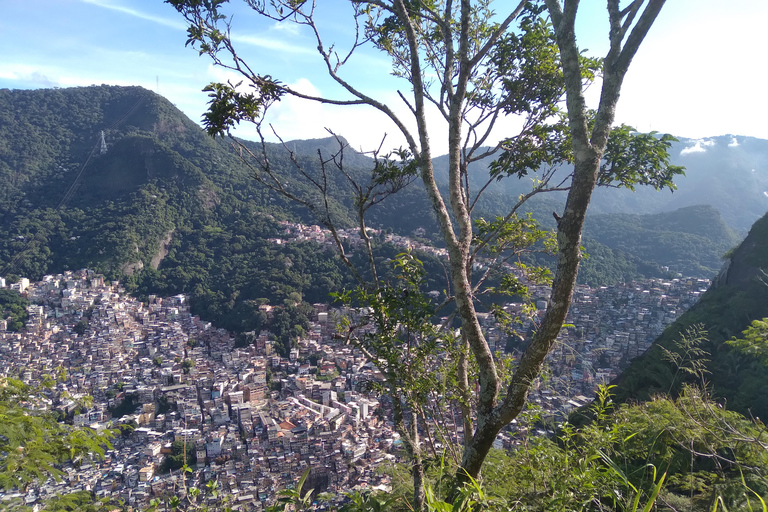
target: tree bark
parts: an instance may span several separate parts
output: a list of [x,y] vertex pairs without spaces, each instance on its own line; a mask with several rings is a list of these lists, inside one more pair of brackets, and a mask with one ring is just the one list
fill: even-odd
[[530,385],[537,376],[565,321],[573,295],[581,256],[581,235],[586,214],[597,179],[601,161],[615,115],[615,109],[624,77],[632,59],[663,5],[665,0],[650,0],[623,48],[621,44],[629,24],[622,25],[617,0],[609,0],[609,16],[611,20],[611,47],[605,63],[601,97],[593,129],[589,130],[587,111],[582,89],[582,78],[574,27],[578,1],[567,2],[564,12],[558,0],[545,0],[552,19],[560,52],[566,91],[566,101],[574,155],[574,173],[564,212],[557,225],[558,259],[550,300],[540,326],[522,357],[507,390],[505,400],[486,414],[479,408],[476,430],[464,453],[462,465],[457,476],[460,482],[466,480],[466,475],[477,478],[485,458],[500,430],[519,415],[525,405]]

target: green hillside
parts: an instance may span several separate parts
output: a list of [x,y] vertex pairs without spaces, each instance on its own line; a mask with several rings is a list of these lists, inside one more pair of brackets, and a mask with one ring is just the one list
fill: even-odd
[[698,205],[678,209],[674,211],[649,215],[618,214],[590,216],[585,226],[584,237],[598,242],[612,249],[631,255],[641,261],[652,262],[662,267],[668,267],[668,273],[686,276],[712,278],[723,265],[722,256],[740,241],[740,237],[724,223],[718,211],[707,205]]
[[[251,170],[225,140],[213,140],[165,99],[140,87],[96,87],[30,91],[0,90],[0,194],[0,275],[18,274],[34,279],[69,269],[91,268],[123,283],[137,295],[189,293],[194,313],[221,326],[237,331],[260,329],[268,319],[258,313],[259,303],[291,304],[299,297],[308,302],[328,301],[328,292],[352,285],[351,277],[332,250],[320,250],[313,242],[278,244],[271,241],[285,230],[278,222],[284,220],[312,224],[319,222],[311,213],[256,184]],[[330,140],[290,142],[295,163],[284,146],[271,144],[267,148],[271,164],[285,172],[285,185],[299,194],[315,193],[295,169],[298,164],[309,174],[319,175],[318,147],[326,156],[337,149],[336,142]],[[338,226],[351,226],[352,194],[345,176],[332,172],[328,184],[331,215]],[[408,225],[409,214],[401,203],[419,190],[413,187],[372,213],[371,225],[398,229]],[[286,306],[281,326],[269,326],[286,340],[291,330],[306,323],[305,310]],[[371,165],[371,159],[348,150],[345,154],[346,169],[354,178]],[[444,273],[439,262],[424,255],[426,267],[442,280]],[[416,210],[411,218],[411,230],[430,215]],[[394,256],[399,248],[383,247],[382,258]],[[107,151],[101,151],[102,130]],[[442,289],[445,284],[433,282],[435,289]]]
[[[712,279],[723,265],[723,255],[735,246],[741,239],[723,221],[718,211],[707,205],[698,205],[678,209],[674,211],[648,215],[628,214],[592,215],[587,217],[583,237],[583,245],[588,256],[580,264],[578,282],[592,286],[601,286],[646,278],[695,277]],[[536,214],[546,222],[545,210],[539,210]]]
[[[768,214],[754,224],[747,237],[731,255],[724,269],[698,303],[667,328],[646,353],[634,361],[618,380],[617,396],[622,400],[633,399],[646,400],[658,393],[674,392],[693,377],[679,367],[684,365],[671,363],[664,349],[680,354],[684,364],[699,360],[705,363],[708,373],[706,379],[716,395],[727,400],[730,409],[764,418],[768,416],[768,394],[764,392],[768,379],[768,367],[750,351],[737,350],[725,343],[732,338],[740,338],[753,321],[768,317],[768,280],[763,270],[768,268]],[[675,344],[685,332],[693,326],[700,326],[707,331],[708,340],[700,347],[708,352],[708,356],[694,356]]]

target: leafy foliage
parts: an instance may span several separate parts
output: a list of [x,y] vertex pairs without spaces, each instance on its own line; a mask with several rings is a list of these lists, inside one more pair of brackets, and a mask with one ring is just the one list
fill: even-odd
[[761,320],[754,320],[748,328],[742,333],[742,337],[738,339],[734,338],[726,343],[735,350],[747,358],[754,360],[754,362],[768,367],[768,317]]
[[[619,399],[648,399],[658,393],[678,393],[683,384],[699,381],[700,377],[682,375],[666,354],[674,350],[681,334],[695,325],[700,325],[709,334],[700,348],[709,354],[707,381],[711,386],[713,395],[725,399],[731,409],[743,414],[750,414],[763,418],[768,416],[768,401],[761,389],[768,376],[765,366],[760,362],[759,341],[763,333],[758,323],[750,328],[752,322],[768,317],[768,287],[762,280],[762,268],[768,267],[768,250],[765,242],[768,238],[768,215],[756,222],[746,239],[732,254],[724,269],[710,288],[693,307],[667,328],[646,353],[634,361],[620,377],[616,393]],[[743,340],[726,343],[730,340],[739,338]]]
[[599,180],[600,185],[610,185],[617,182],[622,186],[634,191],[636,185],[651,186],[658,190],[667,186],[671,191],[676,188],[672,180],[677,176],[684,175],[684,167],[676,165],[669,165],[671,143],[678,140],[668,134],[660,135],[654,132],[645,134],[637,133],[635,129],[629,126],[621,125],[612,129],[600,169]]
[[197,461],[195,447],[193,443],[186,443],[183,441],[174,441],[172,444],[172,449],[171,454],[166,455],[161,465],[160,470],[162,472],[175,471],[180,469],[186,465],[194,465]]
[[7,490],[15,488],[24,489],[29,483],[50,477],[59,479],[63,473],[59,466],[61,462],[91,457],[103,456],[105,448],[109,448],[110,432],[96,432],[86,428],[78,428],[59,422],[59,416],[48,407],[55,383],[52,377],[46,376],[39,386],[33,387],[15,379],[7,378],[0,379],[0,488]]

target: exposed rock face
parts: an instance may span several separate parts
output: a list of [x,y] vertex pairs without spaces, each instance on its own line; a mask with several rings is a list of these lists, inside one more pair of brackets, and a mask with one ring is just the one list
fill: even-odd
[[143,269],[144,265],[143,261],[139,260],[139,261],[131,263],[125,263],[121,269],[124,274],[131,277],[134,273]]
[[173,231],[169,231],[165,236],[160,242],[160,246],[157,253],[153,257],[150,264],[153,269],[157,270],[164,258],[168,255],[169,251],[170,244],[172,240],[173,235]]

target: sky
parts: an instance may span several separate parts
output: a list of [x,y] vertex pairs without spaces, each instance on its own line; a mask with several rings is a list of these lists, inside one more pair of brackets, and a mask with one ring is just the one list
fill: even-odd
[[[186,45],[186,23],[171,6],[158,0],[0,0],[0,88],[21,89],[84,86],[95,84],[139,85],[165,96],[192,119],[199,122],[206,107],[207,94],[201,89],[209,83],[234,77]],[[670,0],[662,11],[626,77],[616,116],[617,123],[626,123],[642,131],[656,131],[694,139],[729,134],[768,139],[768,111],[764,93],[768,69],[764,64],[767,45],[762,22],[768,18],[768,3],[764,0]],[[303,92],[342,98],[346,97],[327,76],[315,50],[317,45],[310,33],[294,25],[258,19],[239,0],[232,1],[232,36],[240,53],[258,73],[270,75]],[[288,98],[271,110],[269,121],[283,140],[327,137],[327,129],[344,136],[357,149],[370,150],[378,145],[386,133],[385,147],[402,145],[396,129],[384,116],[365,107],[331,107]],[[372,48],[356,53],[341,70],[341,75],[407,118],[407,110],[396,91],[408,92],[407,84],[391,76],[389,59]],[[334,43],[339,50],[347,48],[354,35],[347,0],[318,0],[318,22],[326,47]],[[604,54],[607,44],[607,25],[604,0],[582,0],[577,26],[577,41],[593,55]],[[435,155],[446,151],[439,129],[432,140]],[[514,128],[515,120],[503,120],[496,131],[498,138]],[[252,127],[243,126],[235,133],[245,138],[256,138]],[[496,0],[496,9],[501,12],[512,0]],[[588,93],[596,100],[596,86]]]

